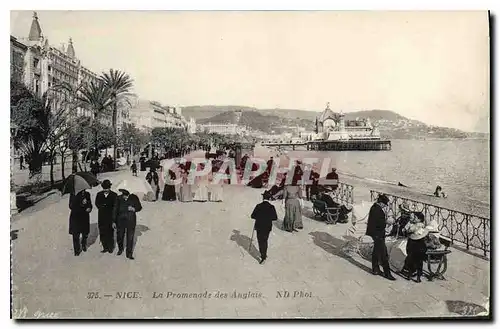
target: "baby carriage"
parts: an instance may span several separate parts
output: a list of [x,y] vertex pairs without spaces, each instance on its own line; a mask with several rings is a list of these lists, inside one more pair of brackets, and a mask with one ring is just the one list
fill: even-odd
[[[352,224],[344,235],[346,242],[342,247],[342,251],[348,255],[353,256],[358,255],[367,260],[370,260],[373,249],[373,242],[371,238],[365,235],[369,211],[372,203],[366,202],[354,205],[352,213]],[[428,230],[432,231],[426,239],[427,250],[426,254],[428,258],[424,261],[427,263],[427,276],[430,282],[435,278],[444,280],[444,274],[447,269],[447,255],[452,252],[449,249],[451,241],[435,232],[437,230],[428,226]],[[387,235],[386,240],[386,245],[388,250],[390,267],[395,271],[399,272],[403,269],[407,253],[406,251],[407,237],[399,234],[399,230],[393,228],[401,225],[400,221],[401,217],[386,228]],[[395,230],[396,234],[392,234]]]

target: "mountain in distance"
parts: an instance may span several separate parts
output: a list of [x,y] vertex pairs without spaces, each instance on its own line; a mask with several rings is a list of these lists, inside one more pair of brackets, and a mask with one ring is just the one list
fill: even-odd
[[239,111],[237,110],[246,111],[257,111],[258,109],[250,107],[242,106],[222,106],[206,105],[204,106],[191,106],[183,107],[182,112],[183,116],[187,118],[191,117],[195,119],[197,122],[201,119],[206,119],[225,112],[232,111]]
[[[192,106],[183,108],[183,116],[188,117],[194,117],[198,123],[237,123],[265,133],[279,133],[287,131],[294,127],[303,127],[309,131],[314,130],[315,119],[323,111],[308,111],[292,109],[260,109],[243,106]],[[478,133],[464,132],[458,129],[432,126],[416,120],[409,119],[392,111],[386,110],[362,110],[358,111],[345,113],[346,120],[369,118],[373,124],[378,126],[383,138],[400,139],[428,139],[461,138],[489,139],[489,133]]]
[[314,129],[314,122],[310,120],[297,118],[293,119],[285,118],[275,115],[266,115],[257,110],[251,111],[241,111],[243,112],[232,111],[228,111],[220,113],[212,117],[197,120],[197,123],[205,124],[208,123],[221,123],[226,124],[231,123],[249,127],[253,129],[267,133],[280,133],[285,131],[289,131],[291,127],[303,127],[310,131]]

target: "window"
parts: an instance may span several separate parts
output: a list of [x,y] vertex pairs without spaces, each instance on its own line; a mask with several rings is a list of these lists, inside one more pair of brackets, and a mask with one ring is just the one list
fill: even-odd
[[35,58],[33,62],[33,67],[36,68],[38,66],[39,60]]
[[52,69],[50,65],[48,67],[48,72],[51,72],[51,68]]

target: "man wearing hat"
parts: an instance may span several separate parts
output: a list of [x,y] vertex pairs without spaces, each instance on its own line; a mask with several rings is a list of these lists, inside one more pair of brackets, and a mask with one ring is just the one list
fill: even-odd
[[126,188],[122,188],[118,190],[123,194],[117,197],[113,211],[113,221],[116,226],[117,232],[118,255],[122,255],[124,248],[124,239],[126,234],[126,257],[133,260],[133,247],[136,224],[136,213],[142,210],[142,206],[139,199],[135,194],[131,194]]
[[329,188],[330,188],[332,192],[336,192],[334,191],[337,190],[338,186],[338,179],[339,179],[338,175],[336,171],[336,168],[332,168],[330,173],[328,173],[326,177],[327,183],[331,183],[328,181],[333,181],[332,184],[329,184],[325,186]]
[[384,271],[384,277],[392,281],[396,280],[391,273],[388,258],[387,248],[385,242],[386,229],[387,221],[387,217],[384,209],[386,208],[389,201],[388,197],[382,193],[378,198],[377,202],[374,203],[370,209],[368,218],[366,235],[372,237],[374,244],[372,255],[372,273],[375,275],[381,275],[379,264],[380,262]]
[[269,201],[271,197],[270,192],[266,191],[262,194],[263,200],[261,203],[257,204],[252,213],[251,218],[255,220],[254,228],[257,232],[257,237],[259,248],[261,255],[261,259],[259,263],[263,264],[267,258],[268,241],[269,235],[272,230],[272,221],[277,220],[277,214],[274,206]]
[[98,224],[100,239],[103,249],[101,252],[103,253],[107,252],[112,253],[114,248],[114,240],[113,217],[113,209],[117,198],[117,194],[111,190],[112,183],[107,179],[102,182],[101,187],[104,189],[96,194],[95,204],[98,209]]

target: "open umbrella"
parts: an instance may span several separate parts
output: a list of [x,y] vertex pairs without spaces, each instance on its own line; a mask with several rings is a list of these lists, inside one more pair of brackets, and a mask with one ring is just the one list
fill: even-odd
[[96,177],[92,174],[87,172],[79,172],[70,175],[66,180],[64,186],[62,190],[62,194],[71,193],[76,194],[85,189],[89,189],[100,184]]
[[118,184],[116,185],[115,189],[118,190],[122,189],[126,190],[131,193],[136,194],[137,194],[141,193],[146,194],[149,192],[154,192],[148,182],[138,177],[131,177],[122,181]]

